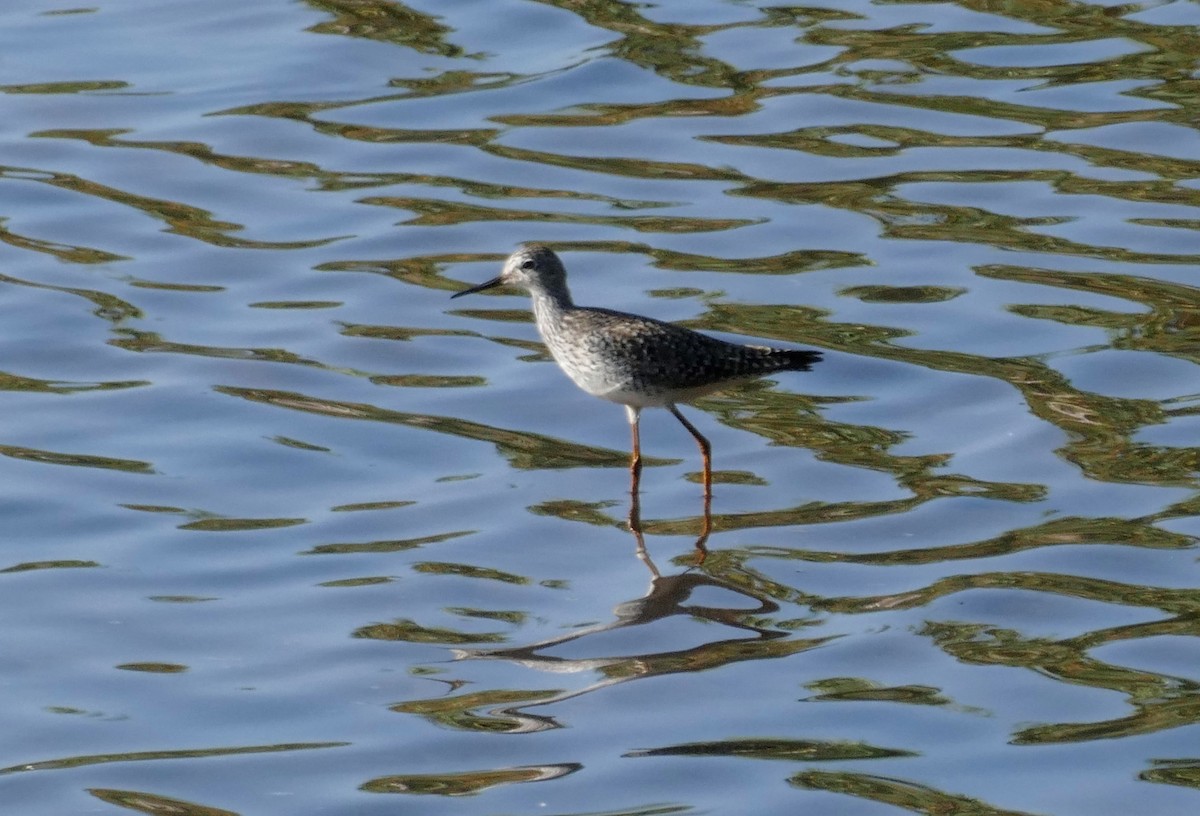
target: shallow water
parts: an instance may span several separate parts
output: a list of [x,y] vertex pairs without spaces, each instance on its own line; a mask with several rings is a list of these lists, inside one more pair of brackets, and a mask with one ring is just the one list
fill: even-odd
[[[0,71],[0,404],[0,524],[2,798],[12,813],[435,814],[900,813],[1193,814],[1200,781],[1198,517],[1200,174],[1197,4],[961,3],[542,2],[106,2],[80,8],[16,0],[0,10],[6,45]],[[644,414],[641,516],[630,520],[624,412],[577,391],[547,358],[519,293],[447,297],[495,275],[502,258],[527,239],[561,251],[577,302],[650,314],[732,338],[823,349],[821,365],[739,387],[683,410],[713,442],[717,484],[703,563],[694,545],[705,527],[696,444],[665,411]]]

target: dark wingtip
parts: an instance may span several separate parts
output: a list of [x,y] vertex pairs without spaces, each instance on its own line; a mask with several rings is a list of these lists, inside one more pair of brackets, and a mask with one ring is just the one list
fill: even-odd
[[789,370],[802,371],[806,371],[810,370],[812,366],[820,362],[824,358],[821,352],[809,350],[781,350],[787,363]]

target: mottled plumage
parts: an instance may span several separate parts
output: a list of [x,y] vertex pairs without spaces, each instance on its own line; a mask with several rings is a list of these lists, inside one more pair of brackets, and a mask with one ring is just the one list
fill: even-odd
[[595,396],[625,405],[633,433],[633,455],[631,466],[636,494],[640,468],[639,415],[643,407],[664,407],[671,411],[695,437],[704,458],[705,495],[711,495],[711,461],[708,441],[679,413],[675,403],[686,403],[735,383],[782,370],[806,371],[822,357],[819,352],[742,345],[727,342],[676,325],[636,315],[605,309],[574,306],[567,286],[565,269],[554,251],[536,244],[524,246],[508,258],[501,276],[459,293],[455,297],[502,285],[518,285],[531,293],[538,330],[558,365],[582,389]]
[[674,403],[685,403],[734,383],[782,370],[806,370],[820,357],[816,353],[732,344],[670,323],[604,309],[576,307],[539,325],[543,339],[562,368],[581,388],[596,396],[636,407],[662,407]]

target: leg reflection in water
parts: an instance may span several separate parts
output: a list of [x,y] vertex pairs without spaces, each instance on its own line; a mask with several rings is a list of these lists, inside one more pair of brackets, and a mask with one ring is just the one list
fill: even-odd
[[[631,501],[627,524],[636,541],[636,552],[639,559],[643,561],[656,579],[662,576],[650,558],[646,549],[641,521],[639,493],[635,487],[631,492]],[[711,494],[706,491],[703,501],[702,528],[694,546],[696,553],[695,567],[701,566],[707,558],[708,550],[706,545],[712,529]]]

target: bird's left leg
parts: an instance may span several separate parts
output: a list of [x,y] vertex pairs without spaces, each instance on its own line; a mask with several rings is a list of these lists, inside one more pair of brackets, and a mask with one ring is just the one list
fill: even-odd
[[699,445],[703,461],[703,476],[704,494],[706,499],[711,499],[712,487],[711,446],[709,442],[679,411],[674,404],[668,404],[667,408],[684,426],[691,434]]

